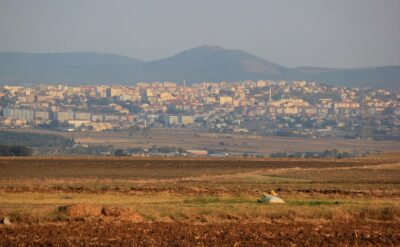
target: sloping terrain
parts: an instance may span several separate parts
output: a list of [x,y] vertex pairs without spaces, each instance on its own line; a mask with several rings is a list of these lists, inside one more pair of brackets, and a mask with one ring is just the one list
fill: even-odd
[[94,53],[52,53],[44,54],[9,52],[0,52],[0,84],[37,84],[45,82],[75,84],[107,84],[111,83],[130,84],[140,81],[175,81],[179,83],[185,80],[189,83],[207,81],[232,81],[268,79],[275,80],[307,80],[336,85],[368,87],[379,87],[397,89],[400,83],[400,66],[371,67],[367,68],[345,69],[306,67],[290,68],[273,63],[244,51],[228,49],[216,46],[202,46],[187,50],[170,57],[148,62],[143,62],[139,60],[118,55]]
[[82,84],[93,83],[105,83],[123,81],[132,76],[131,71],[134,66],[142,61],[128,57],[110,54],[87,52],[61,53],[31,53],[9,52],[0,52],[0,84],[29,84],[52,83]]

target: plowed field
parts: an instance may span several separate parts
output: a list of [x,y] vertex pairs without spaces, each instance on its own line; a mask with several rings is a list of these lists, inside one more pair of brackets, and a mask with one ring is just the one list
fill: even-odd
[[29,246],[33,245],[42,246],[78,246],[82,245],[89,246],[217,246],[287,246],[295,245],[304,246],[344,246],[348,245],[371,246],[388,246],[400,244],[400,224],[384,223],[340,222],[322,224],[302,223],[297,222],[287,223],[278,222],[270,223],[248,224],[234,223],[198,225],[179,223],[139,223],[133,224],[87,223],[58,224],[51,224],[35,226],[22,226],[10,228],[0,228],[1,239],[0,244],[4,246]]
[[[282,160],[260,159],[230,159],[90,158],[0,158],[0,218],[8,216],[12,225],[0,225],[0,246],[194,246],[261,246],[266,245],[335,246],[354,245],[365,246],[400,245],[400,159],[396,156],[341,160]],[[130,215],[120,216],[101,212],[94,215],[71,215],[59,209],[82,203],[97,207],[120,208],[118,212],[128,212],[139,216],[140,222],[132,222]],[[261,194],[273,190],[287,203],[283,205],[270,205],[256,202]]]

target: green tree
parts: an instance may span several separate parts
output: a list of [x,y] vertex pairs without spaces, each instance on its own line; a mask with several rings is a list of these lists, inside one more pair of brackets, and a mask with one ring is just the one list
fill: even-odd
[[115,149],[114,155],[117,156],[125,156],[124,150],[122,149],[117,149],[116,151]]

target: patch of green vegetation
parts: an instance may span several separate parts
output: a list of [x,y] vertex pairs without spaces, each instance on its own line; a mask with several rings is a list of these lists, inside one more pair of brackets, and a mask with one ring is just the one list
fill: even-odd
[[211,215],[213,212],[213,210],[202,208],[204,209],[200,209],[199,212],[200,215]]
[[285,174],[265,174],[264,177],[270,181],[277,182],[275,181],[282,182],[309,182],[312,180],[301,178],[292,177],[288,176],[285,176]]
[[213,204],[217,203],[224,204],[233,204],[250,203],[254,203],[257,201],[246,198],[240,197],[227,197],[229,198],[210,196],[198,196],[200,197],[195,197],[188,199],[186,199],[182,202],[189,204]]
[[314,206],[331,205],[339,205],[344,203],[341,201],[322,201],[324,200],[318,201],[313,200],[311,201],[295,200],[291,200],[286,203],[290,206]]
[[195,204],[203,204],[216,203],[221,202],[220,199],[220,198],[212,196],[202,196],[200,197],[196,197],[189,199],[187,199],[183,201],[184,203]]
[[74,143],[74,139],[68,139],[61,136],[50,134],[25,133],[13,131],[0,131],[0,137],[3,145],[13,145],[33,147],[42,148],[40,147],[56,148],[63,149],[67,147],[71,147]]

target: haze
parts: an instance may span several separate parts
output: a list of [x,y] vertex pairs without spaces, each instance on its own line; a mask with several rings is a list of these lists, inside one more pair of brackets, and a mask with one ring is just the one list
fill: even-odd
[[400,1],[394,0],[369,1],[365,0],[351,0],[319,1],[315,0],[293,1],[277,1],[255,0],[250,1],[228,0],[212,0],[194,1],[180,0],[158,1],[150,0],[142,1],[70,0],[66,1],[44,0],[33,1],[27,0],[3,0],[0,4],[0,51],[55,52],[90,51],[120,54],[148,61],[166,57],[186,49],[206,44],[216,44],[227,48],[242,49],[274,62],[293,67],[304,65],[327,67],[354,67],[396,65],[400,64],[400,30],[397,26],[400,22]]

